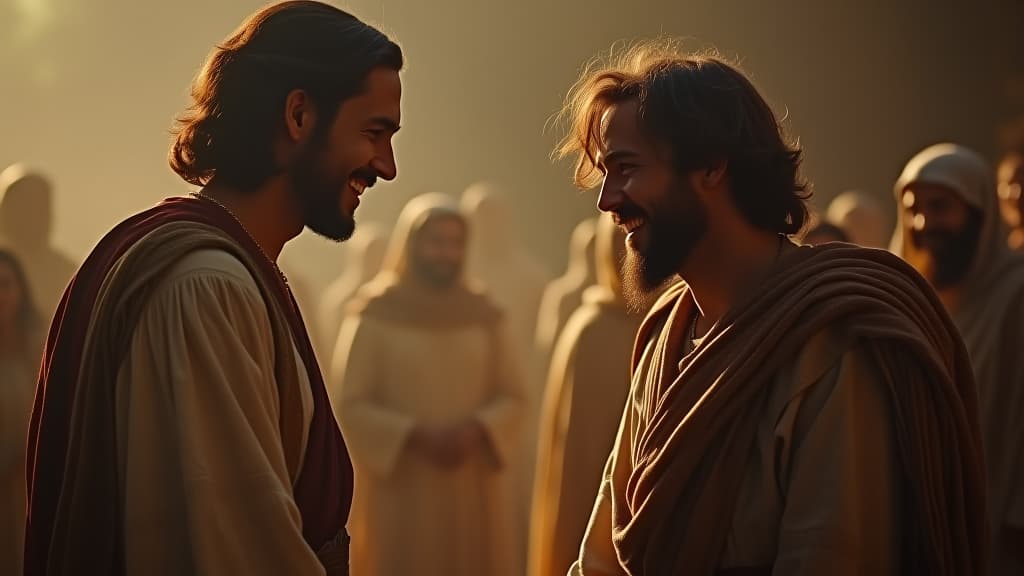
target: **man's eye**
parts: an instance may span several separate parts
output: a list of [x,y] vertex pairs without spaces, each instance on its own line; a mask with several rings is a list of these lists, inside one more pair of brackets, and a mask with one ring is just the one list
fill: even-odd
[[364,132],[373,139],[377,139],[381,137],[385,134],[385,131],[381,129],[369,129]]
[[638,166],[634,164],[624,163],[619,165],[619,170],[621,174],[627,175],[631,173],[636,170]]

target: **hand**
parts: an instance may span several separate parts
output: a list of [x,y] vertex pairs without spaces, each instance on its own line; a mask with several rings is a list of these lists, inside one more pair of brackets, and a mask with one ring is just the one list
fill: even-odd
[[486,432],[478,420],[471,418],[465,421],[456,427],[455,432],[455,438],[456,444],[460,449],[464,457],[477,451],[486,444],[487,439]]
[[461,442],[458,437],[458,426],[417,426],[410,435],[409,444],[410,448],[424,455],[442,468],[455,468],[463,462],[465,453],[461,446]]

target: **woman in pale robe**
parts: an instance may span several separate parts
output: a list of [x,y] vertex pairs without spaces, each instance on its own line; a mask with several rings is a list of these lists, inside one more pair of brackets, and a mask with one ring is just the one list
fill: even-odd
[[[510,358],[501,313],[488,297],[459,279],[446,289],[427,288],[410,261],[410,253],[426,225],[438,218],[453,218],[465,223],[455,206],[439,195],[414,198],[402,213],[381,275],[362,289],[353,303],[353,314],[343,322],[333,362],[331,391],[336,413],[352,453],[356,473],[354,503],[348,527],[352,535],[351,573],[378,576],[446,576],[513,575],[522,573],[522,543],[514,529],[509,466],[520,446],[524,391],[515,362]],[[445,463],[423,445],[426,434],[436,438],[445,433],[441,448],[456,460]],[[464,441],[466,426],[476,430],[474,441]]]
[[580,222],[574,229],[570,240],[568,266],[565,273],[548,284],[543,294],[537,319],[535,342],[536,353],[538,360],[538,374],[542,381],[546,378],[555,344],[570,316],[582,304],[584,291],[596,283],[595,253],[595,220],[589,218]]
[[12,252],[0,249],[0,484],[2,488],[0,499],[0,574],[21,575],[26,511],[26,472],[25,468],[27,437],[36,377],[40,361],[40,338],[41,322],[33,304],[30,288],[20,264]]
[[629,389],[630,361],[634,339],[643,315],[629,312],[623,296],[619,265],[624,254],[624,231],[606,214],[597,223],[596,254],[598,285],[589,287],[583,296],[583,305],[573,313],[557,341],[548,378],[542,413],[530,533],[529,576],[564,576],[578,556],[594,500],[600,486],[604,465],[612,448]]
[[528,528],[541,398],[544,383],[538,366],[542,361],[534,352],[534,340],[538,314],[543,291],[552,278],[528,252],[514,226],[512,212],[507,197],[495,183],[482,182],[469,187],[462,196],[462,208],[469,220],[475,235],[470,246],[467,271],[470,277],[481,282],[497,303],[506,313],[515,357],[527,379],[527,409],[519,458],[512,466],[518,469],[518,519],[524,542]]
[[318,332],[316,342],[318,350],[326,351],[328,360],[337,340],[340,327],[345,315],[346,308],[359,289],[371,280],[380,270],[384,257],[387,241],[387,237],[380,228],[372,225],[360,225],[350,240],[344,244],[345,256],[345,267],[343,272],[333,281],[325,289],[318,306]]

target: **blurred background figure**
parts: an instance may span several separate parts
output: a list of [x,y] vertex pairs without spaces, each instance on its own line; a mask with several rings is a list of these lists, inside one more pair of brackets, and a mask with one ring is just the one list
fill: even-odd
[[629,313],[623,296],[620,267],[625,251],[625,233],[607,214],[597,222],[596,251],[597,285],[589,287],[583,295],[583,303],[572,315],[558,338],[551,364],[543,406],[532,508],[528,576],[564,576],[577,558],[601,479],[604,465],[611,451],[630,386],[629,376],[632,347],[643,313]]
[[545,378],[553,348],[558,337],[570,316],[581,304],[584,290],[596,283],[595,257],[595,219],[585,219],[578,224],[573,231],[570,240],[568,266],[565,273],[551,282],[544,290],[537,319],[536,344],[536,352],[540,377]]
[[508,196],[494,183],[482,182],[470,186],[462,196],[461,206],[469,221],[474,234],[467,261],[469,277],[483,283],[487,291],[505,312],[518,364],[522,373],[526,375],[527,401],[520,464],[515,466],[522,471],[518,489],[520,496],[518,508],[524,548],[528,530],[533,471],[536,457],[537,433],[543,383],[537,365],[542,362],[534,353],[534,339],[540,303],[544,290],[551,278],[541,265],[528,251],[514,219]]
[[352,534],[351,573],[379,576],[442,576],[517,575],[522,573],[522,541],[518,538],[513,511],[514,465],[520,446],[525,390],[507,340],[502,312],[488,296],[469,287],[462,277],[469,229],[455,202],[434,194],[414,198],[404,209],[391,242],[384,271],[361,290],[352,304],[352,314],[343,321],[333,363],[331,389],[333,404],[353,457],[356,472],[355,493],[349,528]]
[[989,561],[992,575],[1024,574],[1024,450],[1024,357],[1019,350],[1024,339],[1024,256],[1009,249],[993,191],[992,171],[987,161],[971,150],[953,143],[930,146],[910,160],[895,186],[896,203],[901,207],[892,250],[906,259],[931,282],[959,329],[966,344],[977,383],[980,420],[984,441],[992,549]]
[[53,190],[51,182],[44,175],[28,170],[24,165],[14,164],[0,174],[0,236],[22,263],[33,291],[32,296],[42,317],[48,322],[55,311],[66,285],[75,273],[77,264],[51,244],[51,229],[53,217]]
[[325,363],[329,362],[347,306],[359,288],[371,280],[380,270],[387,244],[387,236],[380,227],[370,224],[361,224],[357,228],[352,238],[343,245],[345,266],[343,272],[326,287],[321,297],[317,310],[318,331],[316,335],[318,353]]
[[33,304],[33,296],[24,271],[13,252],[0,248],[0,574],[20,575],[22,571],[23,542],[26,508],[26,483],[25,456],[28,428],[37,373],[40,364],[43,324],[41,318]]
[[1024,185],[1024,121],[1014,134],[1010,135],[997,169],[999,206],[1002,217],[1008,228],[1008,245],[1015,250],[1024,250],[1024,195],[1021,190]]
[[871,196],[862,191],[852,190],[840,194],[831,201],[825,213],[823,221],[831,224],[842,230],[845,234],[848,242],[870,248],[887,248],[891,233],[888,223],[889,219],[881,204]]
[[812,245],[812,246],[831,242],[850,242],[849,238],[844,230],[838,226],[827,221],[819,219],[809,230],[805,232],[802,240],[803,244]]

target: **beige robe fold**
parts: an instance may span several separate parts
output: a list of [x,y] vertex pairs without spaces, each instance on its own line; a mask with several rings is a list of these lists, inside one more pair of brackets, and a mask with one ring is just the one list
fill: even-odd
[[[175,264],[142,312],[127,355],[118,373],[115,391],[118,460],[122,465],[126,574],[179,576],[184,574],[323,575],[324,569],[303,538],[301,520],[292,495],[292,483],[281,438],[279,391],[275,379],[273,342],[267,306],[253,277],[237,258],[220,250],[199,250]],[[314,404],[304,370],[295,372],[294,389],[301,391],[303,430],[308,431]],[[295,366],[303,366],[296,349]]]
[[[503,333],[478,324],[440,329],[356,315],[343,322],[331,371],[334,377],[329,387],[336,413],[352,454],[357,479],[350,522],[352,573],[381,576],[430,575],[517,575],[522,570],[512,508],[514,481],[509,466],[519,454],[525,390]],[[407,446],[409,435],[417,425],[450,425],[474,417],[486,431],[487,443],[456,469],[444,469]]]

